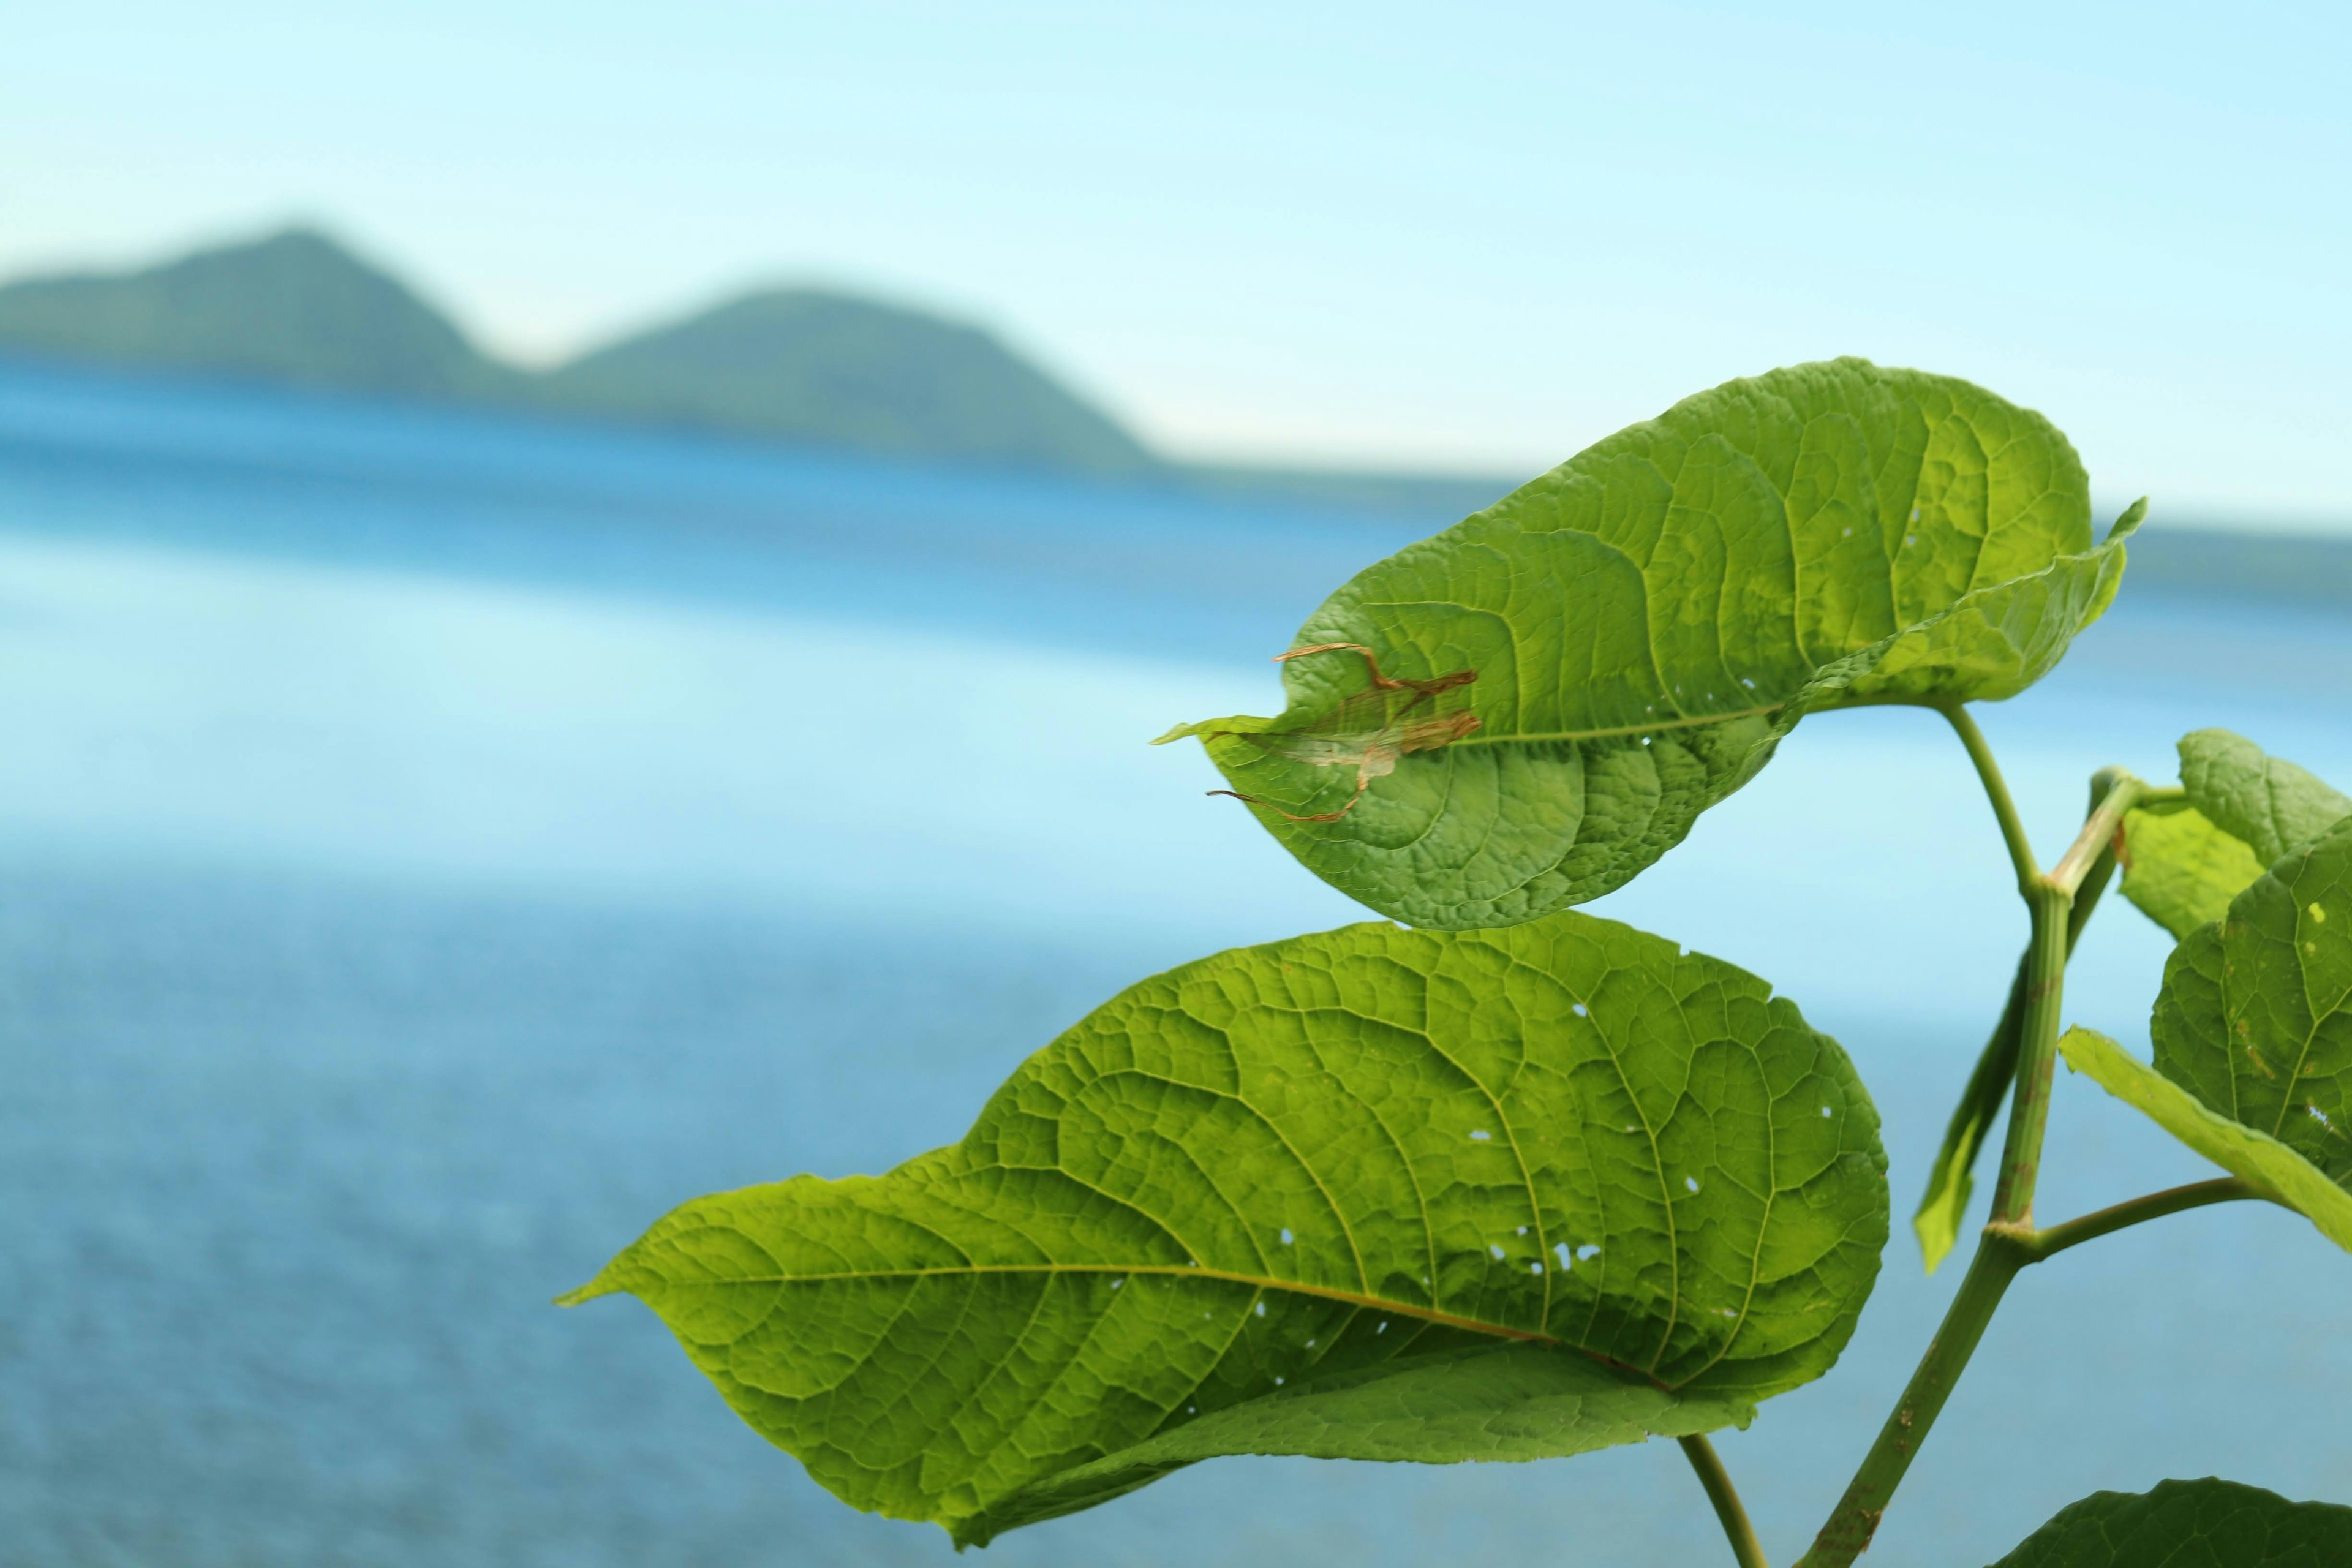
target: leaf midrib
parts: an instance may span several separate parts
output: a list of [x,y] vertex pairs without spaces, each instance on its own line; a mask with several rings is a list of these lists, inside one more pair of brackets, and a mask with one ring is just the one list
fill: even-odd
[[1613,1367],[1624,1364],[1559,1337],[1357,1292],[1271,1277],[1195,1266],[1040,1263],[841,1271],[819,1273],[740,1275],[711,1282],[712,1286],[817,1284],[982,1275],[1057,1275],[1097,1274],[1208,1279],[1338,1301],[1404,1318],[1475,1331],[1500,1339],[1577,1351]]

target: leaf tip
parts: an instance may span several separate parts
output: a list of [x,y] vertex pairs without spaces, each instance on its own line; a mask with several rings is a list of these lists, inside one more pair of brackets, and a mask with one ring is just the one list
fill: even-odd
[[2105,542],[2113,543],[2127,538],[2134,533],[2145,520],[2148,508],[2148,498],[2143,495],[2126,507],[2110,528]]

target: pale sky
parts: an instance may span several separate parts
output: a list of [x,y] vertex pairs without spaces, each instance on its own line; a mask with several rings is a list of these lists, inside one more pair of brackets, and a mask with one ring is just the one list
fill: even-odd
[[2335,5],[1045,5],[595,3],[78,0],[12,14],[0,65],[0,272],[139,261],[299,217],[330,225],[417,283],[499,351],[541,359],[757,280],[815,279],[852,284],[987,321],[1176,453],[1529,473],[1717,380],[1842,352],[1966,375],[2049,414],[2076,438],[2102,495],[2280,523],[2352,525],[2352,7]]

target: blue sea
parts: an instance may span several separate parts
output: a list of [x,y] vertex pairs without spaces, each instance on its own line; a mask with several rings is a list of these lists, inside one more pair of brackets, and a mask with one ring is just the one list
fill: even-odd
[[[681,1198],[802,1172],[873,1172],[955,1137],[1015,1063],[1125,983],[1201,953],[1363,918],[1221,799],[1197,748],[1143,744],[1171,722],[1276,702],[1271,653],[1349,572],[1435,526],[1041,478],[906,468],[694,437],[16,366],[0,368],[0,1558],[13,1568],[614,1568],[945,1563],[942,1532],[851,1512],[736,1421],[641,1307],[548,1305]],[[1720,1444],[1777,1560],[1793,1559],[1846,1481],[1958,1279],[1923,1275],[1905,1222],[1948,1110],[2001,1001],[2024,929],[1995,829],[1958,746],[1930,715],[1878,710],[1808,721],[1764,774],[1633,886],[1593,907],[1767,974],[1853,1053],[1885,1114],[1898,1218],[1879,1290],[1843,1364]],[[1885,1522],[1874,1563],[1983,1564],[2081,1493],[2219,1472],[2299,1497],[2352,1500],[2352,1262],[2293,1215],[2242,1207],[2184,1215],[2068,1255],[2021,1280]],[[1418,1468],[1236,1458],[1201,1466],[1101,1510],[1005,1537],[988,1560],[1015,1565],[1539,1563],[1675,1566],[1728,1559],[1680,1454],[1660,1443],[1542,1465]],[[2046,853],[2069,838],[2091,771],[2111,762],[2168,779],[2175,736],[2216,722],[2352,782],[2352,622],[2307,609],[2133,592],[2040,689],[1983,715]],[[2052,1218],[2209,1172],[2084,1081],[2062,1079],[2041,1209]],[[2113,898],[2077,955],[2069,1016],[2139,1041],[2167,942]]]

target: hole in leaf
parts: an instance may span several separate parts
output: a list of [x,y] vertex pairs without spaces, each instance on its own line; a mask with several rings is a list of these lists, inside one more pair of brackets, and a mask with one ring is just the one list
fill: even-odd
[[1490,1141],[1491,1133],[1485,1130],[1476,1130],[1470,1132],[1469,1136],[1472,1141]]
[[1596,1244],[1588,1244],[1576,1249],[1576,1256],[1579,1260],[1587,1260],[1600,1254],[1601,1248]]
[[1255,1304],[1255,1311],[1256,1315],[1263,1318],[1266,1315],[1266,1305],[1261,1300]]
[[1383,1321],[1377,1324],[1375,1331],[1376,1334],[1383,1333],[1388,1325],[1387,1321]]
[[1832,1108],[1828,1106],[1824,1106],[1821,1108],[1821,1115],[1824,1118],[1829,1118],[1832,1116],[1833,1112]]
[[1295,1239],[1292,1231],[1286,1227],[1280,1231],[1280,1240],[1286,1246],[1293,1244]]
[[1555,1244],[1553,1250],[1559,1258],[1561,1268],[1566,1269],[1571,1268],[1571,1257],[1568,1244],[1564,1242]]
[[1490,1244],[1489,1249],[1494,1258],[1499,1261],[1505,1258],[1505,1250],[1499,1244]]
[[1585,1004],[1579,1002],[1572,1005],[1572,1012],[1578,1016],[1582,1017],[1589,1016],[1588,1009]]
[[1540,1261],[1534,1261],[1529,1264],[1530,1274],[1540,1276],[1544,1271],[1544,1267]]
[[1686,1177],[1685,1185],[1689,1192],[1696,1193],[1699,1190],[1699,1184],[1696,1177]]

